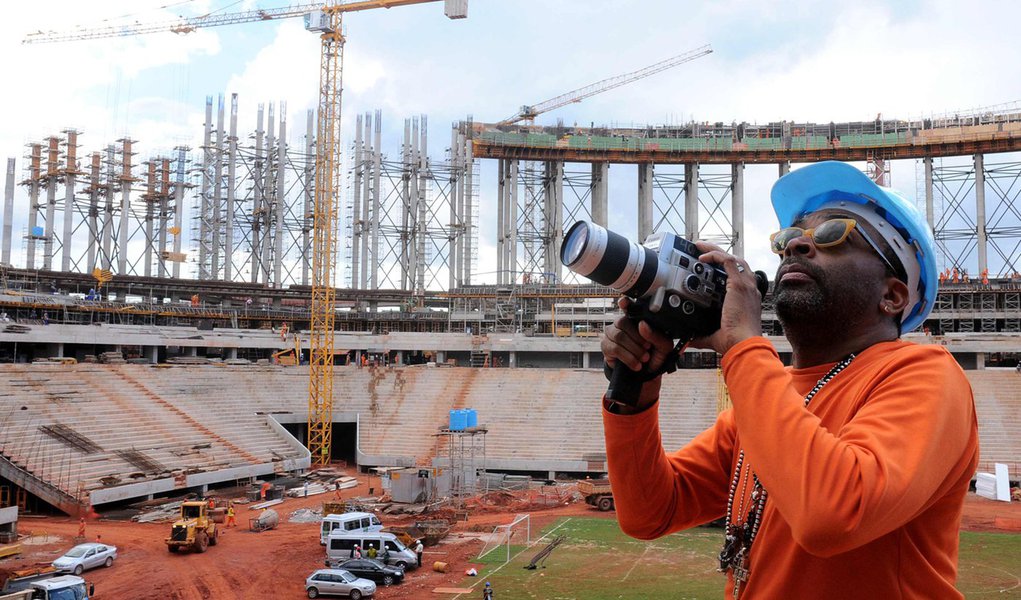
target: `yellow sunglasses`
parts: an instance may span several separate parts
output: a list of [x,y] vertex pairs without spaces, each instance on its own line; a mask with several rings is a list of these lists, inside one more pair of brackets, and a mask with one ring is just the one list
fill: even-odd
[[846,241],[852,231],[857,231],[872,248],[891,272],[899,275],[900,271],[888,259],[871,237],[857,224],[856,220],[847,218],[833,218],[825,221],[813,228],[805,229],[798,227],[788,227],[780,230],[770,235],[771,249],[775,254],[782,254],[792,240],[803,236],[811,239],[816,247],[826,248],[838,245]]

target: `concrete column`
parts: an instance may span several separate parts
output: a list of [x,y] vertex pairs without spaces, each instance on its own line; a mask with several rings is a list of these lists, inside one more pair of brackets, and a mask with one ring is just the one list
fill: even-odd
[[779,172],[779,177],[782,177],[790,172],[790,166],[791,166],[789,161],[784,161],[778,164]]
[[414,174],[414,165],[412,145],[413,141],[417,136],[413,135],[411,128],[412,119],[405,119],[402,155],[402,165],[401,204],[400,226],[402,234],[400,253],[401,289],[410,290],[410,272],[412,260],[412,251],[413,243],[411,231],[414,213],[412,206],[414,199],[414,187],[417,183],[417,179]]
[[591,212],[592,222],[601,226],[606,227],[608,222],[608,171],[609,164],[605,162],[598,162],[591,165],[591,180],[590,184]]
[[587,352],[582,352],[582,368],[586,369],[590,368],[590,360],[589,353]]
[[15,168],[16,162],[15,158],[8,158],[6,172],[2,232],[2,251],[0,251],[0,263],[7,265],[11,265],[10,260],[12,241],[12,228],[15,180]]
[[187,356],[189,356],[193,357],[197,356],[197,347],[188,347],[187,346],[186,351]]
[[685,236],[689,240],[698,240],[700,235],[698,193],[699,181],[699,163],[687,163],[685,166]]
[[933,185],[933,162],[931,156],[926,156],[923,160],[924,169],[925,191],[925,205],[927,222],[931,230],[935,230],[934,202]]
[[271,277],[273,222],[273,213],[274,199],[276,188],[273,184],[275,177],[274,163],[275,135],[275,105],[270,102],[268,110],[266,136],[266,145],[265,170],[263,174],[263,184],[264,194],[260,216],[262,231],[260,251],[261,281],[264,285],[271,285]]
[[520,163],[516,160],[510,162],[510,171],[509,196],[507,206],[508,211],[507,220],[509,239],[506,247],[507,253],[506,263],[507,267],[507,279],[505,283],[511,285],[516,282],[517,266],[517,227],[518,205],[518,178]]
[[475,226],[472,213],[474,204],[473,170],[474,164],[471,147],[472,141],[461,135],[465,140],[461,150],[463,152],[465,169],[465,189],[463,209],[464,226],[463,271],[463,285],[471,285],[472,272],[471,274],[473,246],[472,232]]
[[91,156],[89,187],[89,210],[87,220],[89,239],[87,250],[87,261],[86,269],[89,274],[97,267],[96,259],[101,247],[101,236],[99,218],[99,200],[101,161],[101,155],[95,151]]
[[497,243],[497,263],[496,267],[497,271],[497,285],[504,283],[505,261],[505,206],[507,193],[508,161],[505,159],[498,159],[498,184],[497,207],[497,222],[496,227]]
[[[175,210],[174,224],[178,229],[178,233],[174,236],[173,247],[175,254],[180,255],[182,248],[182,239],[184,235],[184,226],[183,222],[184,214],[184,201],[186,154],[187,148],[183,147],[177,147],[177,159],[175,167],[175,189],[174,194]],[[179,278],[181,261],[175,260],[172,267],[172,274],[174,278]]]
[[264,109],[263,105],[259,103],[257,113],[257,123],[255,135],[255,151],[252,178],[255,182],[252,195],[252,212],[251,253],[250,276],[251,283],[259,282],[261,251],[261,238],[263,234],[262,219],[261,215],[263,210],[263,187],[262,182],[264,158],[262,153],[263,145],[263,129]]
[[975,356],[976,360],[976,369],[981,370],[985,369],[985,360],[986,354],[981,352],[977,352]]
[[64,342],[59,342],[55,344],[55,356],[59,358],[64,358]]
[[459,210],[463,192],[463,178],[460,171],[460,154],[457,150],[459,141],[456,124],[451,131],[450,154],[450,170],[448,178],[449,202],[448,234],[447,238],[448,256],[447,264],[448,272],[448,289],[452,290],[457,287],[459,278],[461,257],[459,253],[460,248],[459,243],[461,238],[458,234],[459,216]]
[[223,276],[224,281],[232,281],[234,276],[233,254],[234,246],[233,232],[234,228],[236,193],[237,120],[238,116],[238,102],[237,93],[232,93],[231,100],[229,130],[227,141],[227,172],[224,241]]
[[361,219],[362,203],[362,187],[367,184],[367,180],[364,176],[362,127],[363,129],[363,118],[360,113],[356,118],[353,158],[352,189],[353,193],[352,202],[352,221],[351,226],[352,234],[351,257],[351,287],[355,289],[362,289],[361,274],[360,268],[363,232],[363,224]]
[[638,166],[638,242],[643,242],[649,235],[653,233],[653,187],[654,163],[640,163]]
[[41,175],[41,144],[32,144],[30,152],[29,193],[29,208],[27,245],[26,268],[30,270],[35,268],[36,238],[34,231],[37,226],[39,206],[38,202],[39,196],[39,179]]
[[55,232],[55,210],[57,179],[59,171],[59,140],[55,137],[49,137],[48,144],[46,187],[47,198],[46,203],[46,220],[44,234],[44,270],[52,270],[53,247]]
[[145,243],[143,251],[143,275],[150,278],[152,273],[151,269],[153,260],[154,236],[154,227],[153,223],[154,215],[154,204],[156,193],[156,164],[152,159],[146,163],[142,163],[146,166],[146,191],[143,195],[143,200],[145,204],[145,216],[144,227]]
[[144,349],[145,357],[149,360],[151,364],[158,364],[158,347],[154,346],[149,346]]
[[[314,130],[315,122],[313,110],[308,110],[306,114],[306,161],[304,173],[304,191],[302,221],[302,285],[308,285],[311,266],[311,256],[312,252],[311,241],[312,218],[314,202],[315,178],[315,163],[316,151]],[[352,287],[356,287],[354,277],[352,277]],[[357,212],[353,216],[357,221]],[[351,262],[354,270],[355,263]]]
[[436,364],[442,364],[446,362],[446,355],[444,351],[437,351],[435,355],[435,360]]
[[744,214],[744,175],[745,167],[744,163],[736,163],[731,165],[732,169],[732,187],[731,194],[732,204],[731,211],[733,248],[731,253],[736,257],[744,259],[745,255],[744,241],[745,237]]
[[209,234],[209,206],[210,200],[209,196],[212,183],[209,175],[212,163],[211,158],[212,130],[213,125],[212,116],[212,96],[206,96],[203,142],[203,154],[202,175],[200,187],[199,232],[198,251],[199,279],[205,279],[210,278],[207,271],[208,249],[207,241]]
[[559,258],[559,251],[563,236],[563,161],[545,161],[544,188],[543,192],[544,202],[543,208],[545,225],[544,238],[544,264],[543,269],[545,277],[552,278],[552,283],[561,283],[561,264]]
[[63,215],[63,230],[61,240],[62,247],[61,264],[61,270],[66,272],[71,270],[72,235],[73,229],[74,202],[76,182],[76,176],[78,172],[77,157],[77,130],[67,130],[65,172],[65,181],[64,185],[65,197]]
[[103,215],[102,236],[102,267],[107,270],[112,270],[114,222],[114,211],[115,205],[114,192],[116,179],[115,150],[114,145],[108,145],[106,149],[107,175],[105,188],[106,198]]
[[285,176],[287,137],[286,103],[281,102],[280,108],[277,156],[276,192],[274,235],[273,285],[278,288],[283,288],[282,272],[283,254],[283,243],[284,233],[283,228],[285,209]]
[[511,350],[508,354],[508,368],[517,368],[516,352]]
[[210,251],[211,255],[210,274],[210,279],[216,280],[221,279],[221,222],[223,195],[223,177],[224,137],[225,133],[224,126],[225,115],[224,110],[224,98],[221,93],[218,98],[217,118],[215,136],[215,150],[213,156],[213,190],[210,221],[211,235]]
[[233,360],[233,359],[237,359],[238,353],[238,349],[236,348],[228,348],[227,351],[227,358]]
[[[365,256],[371,258],[369,284],[369,289],[378,289],[380,228],[380,213],[382,205],[381,182],[381,110],[376,110],[373,128],[372,181],[371,212],[369,216],[371,220],[371,257]],[[367,263],[363,257],[363,265]]]
[[118,274],[127,274],[128,270],[128,243],[131,189],[132,179],[131,171],[132,167],[132,140],[122,139],[122,145],[121,202],[121,209],[118,242]]
[[985,188],[984,157],[982,154],[975,154],[974,159],[977,237],[978,271],[975,275],[980,275],[988,266],[988,260],[987,256],[988,248],[988,244],[986,224]]

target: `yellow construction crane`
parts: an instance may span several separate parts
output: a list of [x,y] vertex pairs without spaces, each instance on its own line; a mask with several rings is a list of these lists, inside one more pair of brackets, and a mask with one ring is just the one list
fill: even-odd
[[[159,23],[85,28],[65,32],[39,31],[27,35],[22,43],[39,43],[86,40],[163,32],[188,33],[201,28],[303,16],[307,30],[319,33],[321,38],[319,96],[317,127],[313,218],[312,289],[307,447],[310,451],[312,466],[324,465],[330,462],[332,438],[335,294],[334,277],[338,199],[340,187],[340,137],[343,51],[342,14],[348,12],[435,2],[440,0],[363,0],[326,5],[319,3],[272,9],[260,9],[234,13],[216,14]],[[452,19],[465,18],[467,14],[467,0],[445,0],[445,15]]]
[[508,125],[523,121],[533,123],[536,116],[566,105],[579,102],[584,99],[680,65],[712,53],[711,45],[705,45],[698,48],[653,64],[638,70],[608,78],[533,105],[523,105],[516,114],[499,122],[498,125]]

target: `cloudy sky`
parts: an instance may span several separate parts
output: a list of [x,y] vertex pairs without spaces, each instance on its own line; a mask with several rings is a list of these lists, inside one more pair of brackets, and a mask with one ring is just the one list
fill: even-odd
[[[346,18],[343,133],[350,136],[356,114],[381,108],[384,121],[384,150],[397,155],[404,118],[425,114],[430,118],[430,154],[442,159],[451,123],[471,115],[477,121],[495,121],[514,113],[518,105],[532,104],[613,75],[631,71],[708,43],[715,49],[711,55],[540,117],[538,123],[638,125],[706,121],[766,123],[781,120],[826,122],[919,117],[1003,104],[1021,100],[1021,81],[1014,66],[1021,63],[1021,47],[1008,23],[1021,22],[1021,5],[1006,0],[986,2],[976,11],[949,0],[841,3],[818,1],[551,0],[469,0],[469,18],[452,22],[444,17],[442,3],[349,14]],[[8,6],[0,25],[5,91],[0,97],[0,151],[23,167],[24,145],[69,127],[80,130],[82,151],[93,151],[126,134],[135,139],[143,156],[164,152],[180,144],[200,144],[205,97],[239,93],[241,130],[253,130],[256,104],[285,102],[298,145],[306,111],[316,103],[320,42],[295,19],[205,29],[185,36],[169,33],[72,43],[22,45],[27,32],[163,20],[284,5],[266,0],[146,0],[90,2],[55,0],[44,4]],[[746,188],[747,254],[753,267],[771,270],[775,263],[765,249],[765,235],[775,227],[767,196],[776,172],[775,166],[748,168]],[[493,279],[496,181],[494,164],[482,164],[479,278]],[[611,168],[611,213],[619,215],[621,233],[634,237],[636,169],[622,165]],[[894,163],[891,183],[913,197],[915,190],[915,164]]]

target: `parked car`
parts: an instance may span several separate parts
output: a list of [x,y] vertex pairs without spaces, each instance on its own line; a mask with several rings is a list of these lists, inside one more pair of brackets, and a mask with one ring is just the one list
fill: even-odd
[[117,556],[117,550],[114,546],[98,543],[86,543],[77,545],[62,556],[55,560],[52,564],[58,571],[69,572],[79,575],[85,570],[101,566],[110,567]]
[[356,577],[345,569],[319,569],[306,579],[306,590],[308,598],[316,598],[321,595],[334,595],[345,596],[355,600],[373,596],[376,590],[376,584],[369,580]]
[[405,575],[404,570],[400,568],[389,566],[378,560],[364,558],[366,559],[352,559],[344,561],[340,563],[332,563],[339,568],[345,570],[360,578],[368,579],[387,586],[402,582]]

